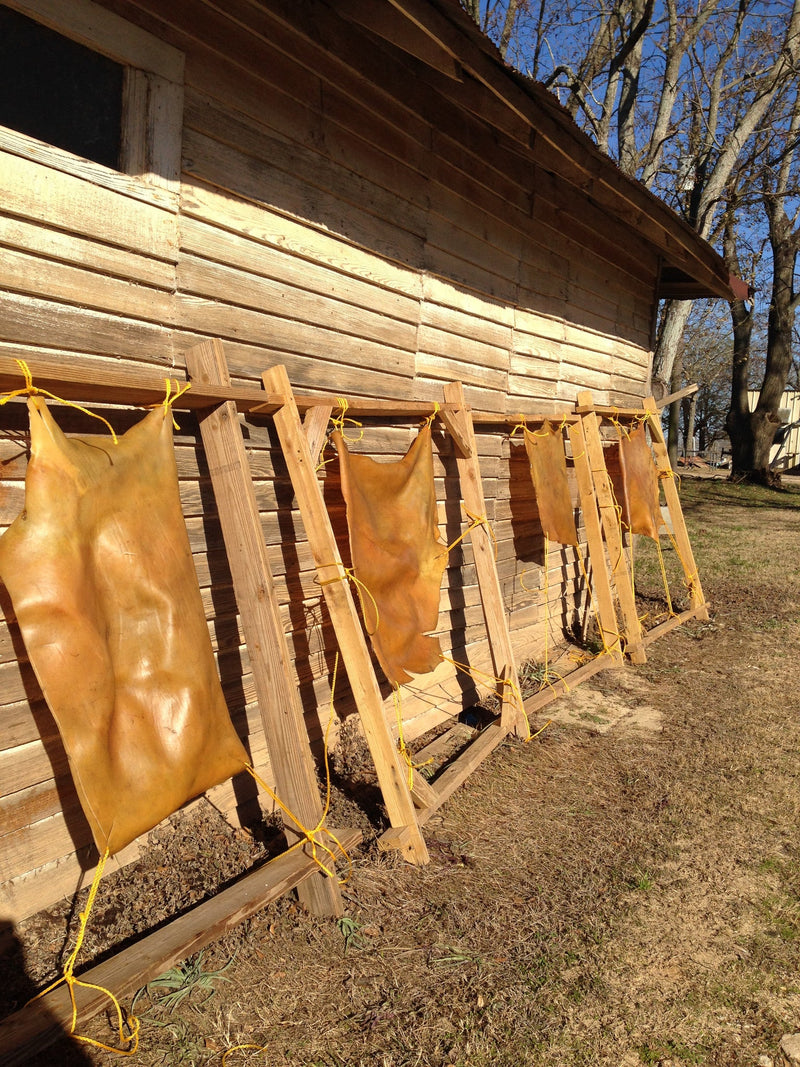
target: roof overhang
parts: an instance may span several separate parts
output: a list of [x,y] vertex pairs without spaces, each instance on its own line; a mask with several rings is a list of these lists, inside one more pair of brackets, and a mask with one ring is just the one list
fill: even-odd
[[479,29],[457,0],[387,0],[377,5],[374,0],[337,0],[337,11],[343,17],[361,25],[457,82],[475,79],[486,94],[486,119],[516,141],[521,152],[530,156],[532,164],[549,173],[616,222],[620,222],[657,252],[662,264],[658,298],[694,299],[699,297],[746,298],[747,286],[728,272],[722,259],[696,231],[641,183],[628,177],[580,130],[552,93],[507,65],[492,42]]

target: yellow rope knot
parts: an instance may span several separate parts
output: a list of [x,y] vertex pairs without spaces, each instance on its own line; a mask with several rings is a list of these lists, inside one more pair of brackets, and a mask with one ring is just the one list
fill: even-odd
[[[357,443],[363,439],[363,423],[345,416],[349,408],[349,401],[344,397],[337,397],[336,401],[339,408],[339,414],[331,417],[332,432],[338,430],[341,434],[343,439],[349,443]],[[346,432],[346,424],[359,429],[359,437],[349,437]]]
[[176,401],[186,393],[191,387],[191,383],[185,383],[181,388],[181,383],[175,379],[173,393],[173,383],[169,378],[165,378],[166,393],[165,398],[161,403],[166,415],[171,413],[173,425],[176,430],[180,429],[172,413],[172,407]]
[[[319,564],[318,570],[327,567],[341,567],[343,573],[333,578],[323,580],[317,575],[314,580],[316,584],[322,587],[344,581],[351,581],[356,589],[367,634],[371,637],[376,633],[380,620],[380,614],[377,602],[369,589],[355,574],[353,568],[346,568],[343,563]],[[373,606],[375,615],[374,629],[370,629],[367,623],[367,615],[362,590],[369,598]]]
[[509,434],[509,438],[513,438],[518,432],[525,432],[527,429],[527,424],[525,416],[520,412],[517,417],[519,421],[514,426]]
[[420,424],[420,428],[423,429],[426,427],[431,426],[441,409],[438,401],[434,401],[434,411],[424,419]]
[[0,396],[0,407],[17,396],[31,396],[40,395],[48,397],[100,421],[107,427],[111,434],[114,445],[118,444],[118,438],[111,424],[103,417],[76,403],[62,398],[51,392],[34,386],[32,374],[26,361],[19,359],[15,359],[25,379],[25,386]]
[[465,513],[470,521],[462,533],[438,555],[443,556],[447,555],[456,547],[460,544],[463,539],[475,529],[481,526],[485,526],[493,542],[494,550],[494,557],[496,562],[498,554],[498,546],[497,539],[487,515],[477,516],[471,512],[462,504]]

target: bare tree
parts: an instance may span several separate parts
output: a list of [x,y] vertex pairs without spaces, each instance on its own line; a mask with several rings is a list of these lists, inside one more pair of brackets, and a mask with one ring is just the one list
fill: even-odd
[[[795,83],[788,110],[788,127],[775,120],[767,124],[757,157],[750,169],[759,179],[761,197],[767,222],[772,264],[764,369],[757,403],[751,411],[748,394],[751,382],[751,333],[743,324],[752,318],[752,309],[746,314],[735,302],[731,307],[735,339],[739,334],[734,356],[730,409],[727,422],[732,448],[732,477],[779,485],[780,476],[770,469],[770,454],[775,434],[780,425],[779,411],[782,398],[794,366],[793,343],[796,312],[800,302],[800,295],[795,286],[795,269],[800,246],[800,207],[798,203],[798,140],[800,136],[800,93]],[[731,222],[726,227],[726,258],[735,263]],[[777,152],[772,159],[770,149]]]
[[[688,219],[702,237],[710,237],[730,177],[745,147],[759,127],[778,93],[794,79],[800,57],[800,0],[794,0],[783,38],[776,57],[763,68],[758,64],[763,55],[747,50],[743,58],[752,60],[749,70],[740,62],[733,65],[733,78],[726,77],[730,62],[740,44],[745,17],[754,0],[741,0],[732,33],[722,52],[720,62],[709,77],[700,67],[694,66],[702,78],[697,84],[693,105],[700,120],[688,130],[695,135],[689,151],[694,171],[686,209]],[[666,309],[663,328],[654,358],[653,377],[657,391],[666,391],[674,360],[691,308],[690,301],[672,301]]]

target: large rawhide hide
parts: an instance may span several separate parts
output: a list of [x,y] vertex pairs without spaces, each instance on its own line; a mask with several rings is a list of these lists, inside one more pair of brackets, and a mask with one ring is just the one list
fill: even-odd
[[356,579],[363,584],[362,603],[365,624],[379,662],[388,680],[394,685],[410,682],[412,674],[424,674],[434,669],[442,658],[438,639],[428,635],[437,628],[441,579],[447,563],[447,547],[439,541],[434,483],[430,426],[423,428],[402,461],[379,463],[370,457],[351,453],[339,432],[332,435],[339,457],[343,494],[346,502],[351,558]]
[[41,396],[28,400],[32,443],[23,510],[0,541],[0,577],[7,587],[35,674],[61,734],[78,794],[99,851],[115,853],[192,798],[243,769],[248,757],[231,723],[218,678],[179,497],[170,413],[157,407],[114,444],[108,436],[65,437],[52,418]]
[[525,443],[543,531],[548,540],[562,544],[575,546],[579,543],[568,480],[565,452],[561,428],[545,420],[540,431],[535,432],[525,429]]
[[605,456],[608,473],[611,478],[618,504],[622,511],[622,522],[631,533],[643,535],[657,541],[662,520],[660,507],[658,473],[646,435],[644,423],[640,423],[628,433],[622,431],[618,442],[606,449]]

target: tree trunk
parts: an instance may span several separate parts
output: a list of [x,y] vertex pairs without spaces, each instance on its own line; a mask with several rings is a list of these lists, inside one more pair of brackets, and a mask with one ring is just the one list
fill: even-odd
[[[681,404],[681,400],[679,399],[670,404],[668,420],[668,436],[667,441],[670,464],[674,471],[677,467],[679,444],[679,435]],[[671,379],[671,392],[680,391],[682,379],[682,353],[679,352],[674,361]]]
[[694,449],[695,430],[697,406],[697,392],[686,399],[684,416],[685,420],[685,429],[684,436],[685,448],[687,452]]
[[[780,473],[770,470],[770,454],[775,434],[780,425],[778,412],[792,365],[792,337],[797,300],[793,290],[794,271],[799,239],[783,206],[776,199],[766,198],[773,261],[772,296],[768,320],[766,365],[758,401],[754,411],[750,412],[747,400],[750,322],[745,324],[738,301],[731,305],[734,324],[734,365],[732,383],[731,410],[728,417],[728,427],[732,449],[731,479],[775,486],[781,485]],[[742,344],[746,338],[748,355],[743,357],[737,351],[737,321],[742,335]]]
[[732,453],[731,480],[752,482],[769,485],[780,484],[780,478],[769,471],[769,455],[776,426],[769,423],[764,412],[750,410],[748,398],[750,347],[753,324],[753,311],[740,299],[730,304],[733,327],[733,358],[731,404],[725,425],[730,438]]
[[690,300],[673,300],[665,307],[663,320],[653,361],[651,388],[653,396],[658,401],[669,392],[669,384],[672,378],[673,366],[682,341],[692,305]]

